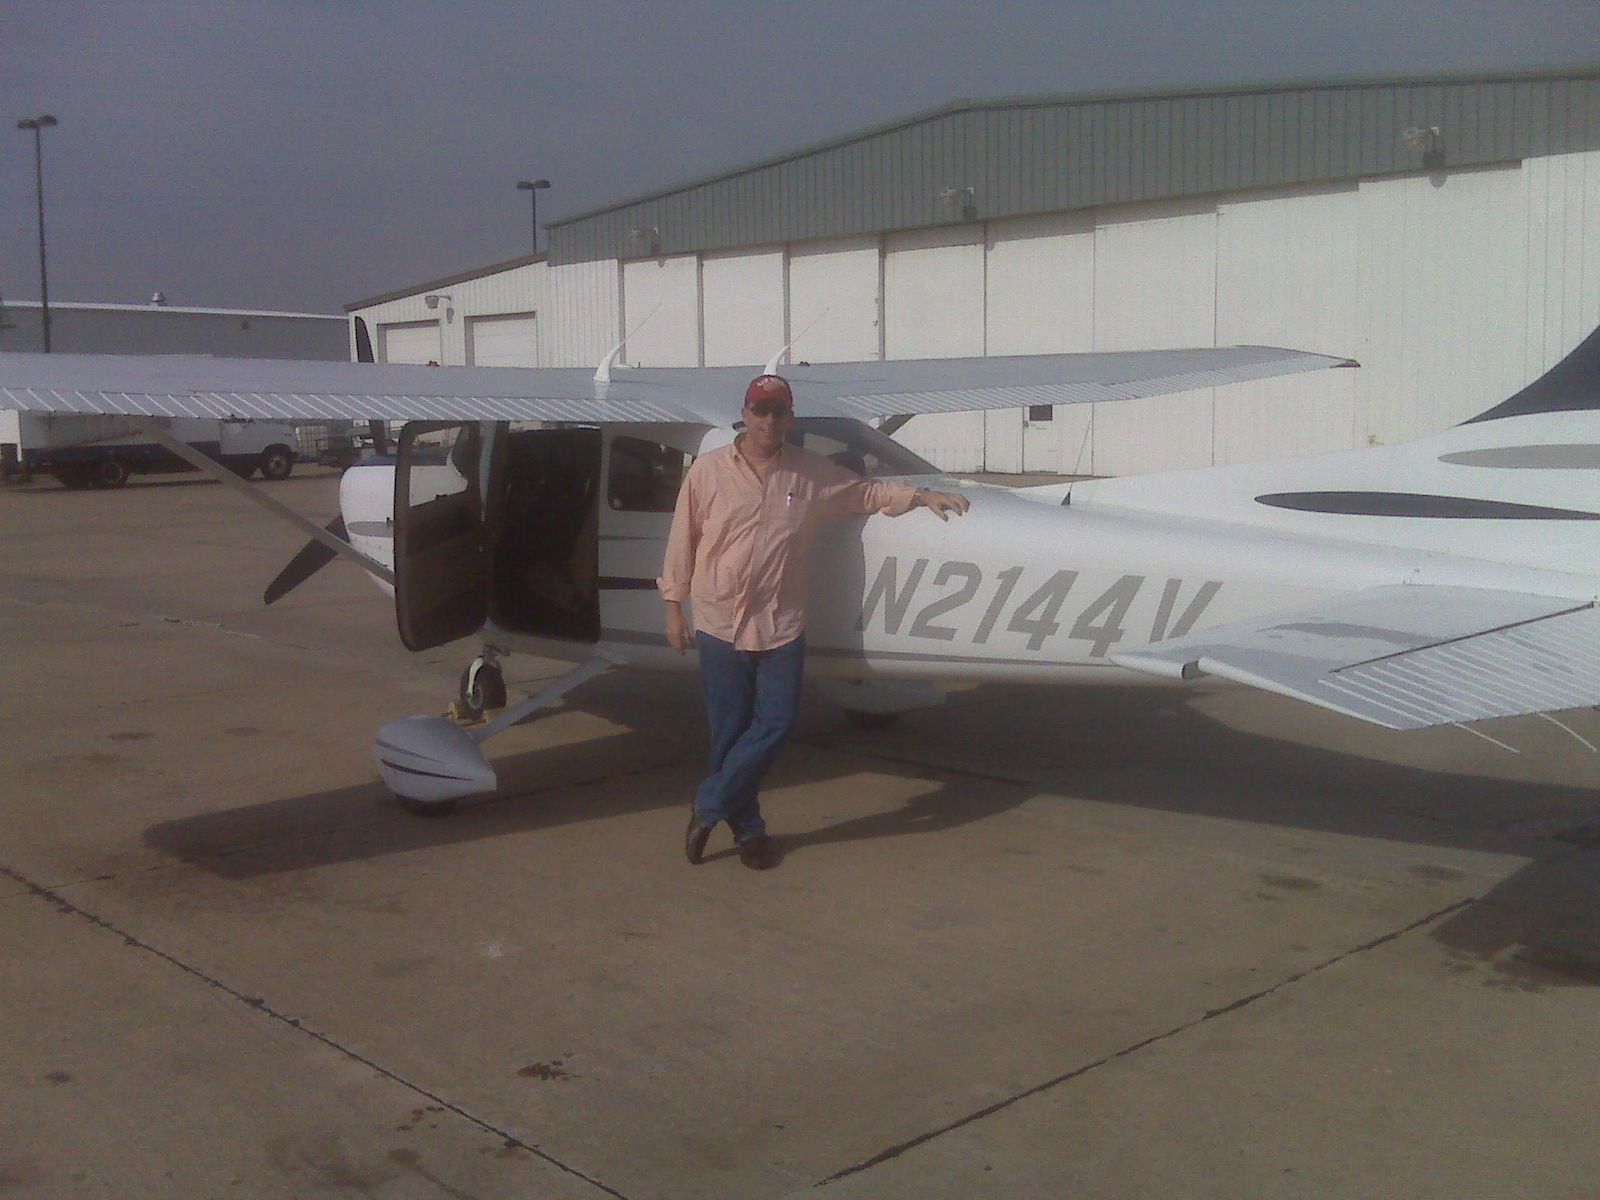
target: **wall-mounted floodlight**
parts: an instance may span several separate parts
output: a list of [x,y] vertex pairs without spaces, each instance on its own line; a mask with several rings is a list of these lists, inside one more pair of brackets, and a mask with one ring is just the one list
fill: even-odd
[[430,311],[439,311],[441,354],[443,353],[444,337],[443,326],[452,322],[455,314],[452,296],[444,293],[426,294],[423,299],[426,306]]
[[630,229],[628,236],[629,243],[637,251],[647,251],[652,255],[660,253],[660,233],[658,225],[647,227],[637,227]]
[[961,220],[976,220],[975,188],[971,186],[949,187],[940,191],[939,196],[941,205],[952,212],[959,213]]
[[1444,154],[1441,130],[1438,126],[1425,127],[1415,126],[1406,129],[1402,136],[1402,144],[1410,154],[1420,157],[1423,167],[1431,169],[1444,166]]

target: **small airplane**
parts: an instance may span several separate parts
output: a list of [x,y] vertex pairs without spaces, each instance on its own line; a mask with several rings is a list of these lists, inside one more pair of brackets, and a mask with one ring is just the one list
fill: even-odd
[[[668,647],[655,583],[680,481],[693,457],[732,439],[743,387],[758,370],[787,376],[800,408],[792,439],[865,475],[906,478],[968,495],[969,514],[946,524],[925,513],[835,521],[812,551],[807,672],[864,725],[939,701],[938,681],[1177,686],[1205,675],[1264,689],[1389,728],[1408,729],[1597,705],[1600,691],[1600,330],[1553,369],[1502,403],[1458,426],[1410,443],[1314,457],[1012,489],[950,479],[888,436],[913,414],[1127,399],[1355,363],[1322,355],[1263,347],[778,366],[699,369],[619,367],[614,350],[598,370],[422,367],[177,358],[0,354],[0,406],[30,412],[143,416],[154,439],[314,537],[266,591],[269,604],[337,555],[354,560],[393,592],[400,637],[413,651],[476,635],[482,647],[463,673],[456,714],[490,718],[470,729],[444,716],[406,716],[380,729],[375,754],[386,785],[410,810],[436,814],[497,785],[482,744],[611,668],[684,669],[694,664]],[[164,421],[199,416],[300,421],[404,421],[396,452],[352,466],[341,479],[341,517],[321,528],[166,434]],[[500,658],[521,651],[577,664],[545,688],[508,707]]]

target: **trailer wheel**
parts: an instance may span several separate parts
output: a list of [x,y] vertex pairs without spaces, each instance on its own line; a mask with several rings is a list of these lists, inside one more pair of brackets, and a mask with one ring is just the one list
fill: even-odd
[[258,463],[264,480],[274,482],[287,479],[293,471],[294,455],[286,446],[270,446],[262,454]]
[[128,482],[129,472],[125,464],[115,459],[102,459],[94,464],[91,470],[91,478],[94,488],[111,489],[123,487]]

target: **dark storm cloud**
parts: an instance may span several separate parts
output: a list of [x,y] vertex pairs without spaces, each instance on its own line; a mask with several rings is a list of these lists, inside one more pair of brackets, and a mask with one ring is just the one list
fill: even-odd
[[334,311],[344,301],[525,252],[528,202],[515,180],[538,174],[555,185],[540,195],[541,220],[571,214],[960,98],[1556,65],[1600,41],[1600,6],[1591,1],[1284,4],[1228,0],[1211,3],[777,3],[531,4],[253,3],[34,4],[1,6],[0,296],[38,297],[31,136],[13,128],[17,118],[50,111],[62,124],[46,133],[46,195],[53,299],[141,302],[162,288],[173,303]]

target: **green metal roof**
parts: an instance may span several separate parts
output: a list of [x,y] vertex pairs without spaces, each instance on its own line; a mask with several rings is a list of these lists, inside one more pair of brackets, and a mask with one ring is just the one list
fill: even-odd
[[[549,259],[552,264],[727,249],[927,227],[1097,206],[1439,169],[1459,169],[1536,156],[1600,148],[1600,64],[1530,72],[1412,79],[1283,82],[1243,87],[961,101],[549,224]],[[1437,139],[1406,137],[1407,131],[1438,129]]]

